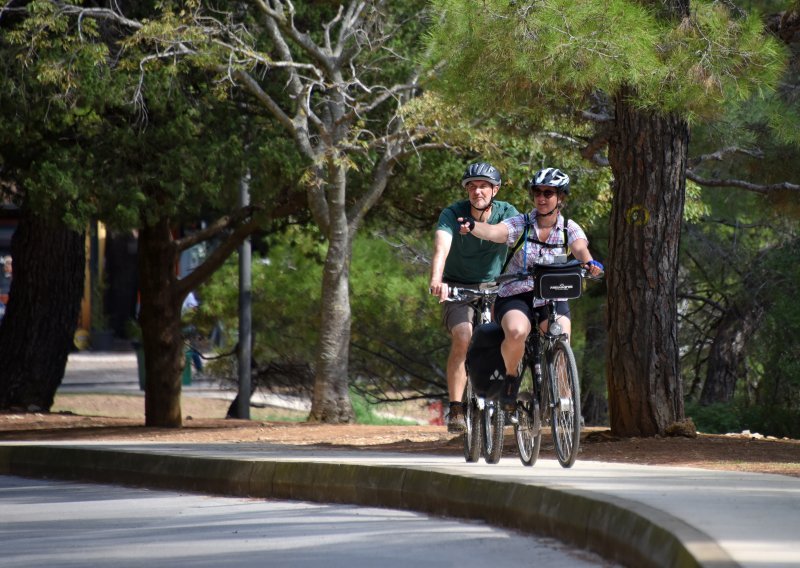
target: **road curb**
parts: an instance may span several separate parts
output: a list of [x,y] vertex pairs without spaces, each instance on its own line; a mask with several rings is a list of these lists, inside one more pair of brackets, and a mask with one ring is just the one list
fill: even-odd
[[88,481],[236,496],[343,503],[411,510],[439,515],[479,520],[529,533],[551,536],[629,566],[735,567],[739,565],[711,537],[678,518],[649,506],[625,499],[571,488],[554,488],[508,480],[473,477],[412,467],[367,465],[349,462],[221,458],[180,455],[178,450],[170,454],[91,447],[18,445],[0,445],[0,474]]

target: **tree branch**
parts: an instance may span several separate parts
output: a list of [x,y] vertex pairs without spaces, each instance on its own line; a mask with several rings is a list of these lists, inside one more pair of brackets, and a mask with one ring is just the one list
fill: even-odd
[[750,150],[734,146],[730,146],[709,154],[702,155],[689,159],[689,167],[693,168],[708,160],[721,161],[726,155],[736,153],[744,154],[756,158],[763,158],[763,152],[758,149]]
[[103,8],[90,8],[67,4],[61,1],[52,1],[52,4],[56,6],[61,13],[69,15],[77,15],[81,18],[87,16],[97,19],[111,21],[117,23],[135,30],[139,30],[143,27],[142,23],[138,21],[129,19],[120,13],[111,9]]
[[689,169],[686,169],[686,178],[700,185],[710,187],[732,187],[739,188],[765,195],[771,192],[782,191],[791,191],[793,192],[800,191],[800,185],[795,184],[788,182],[784,182],[776,184],[761,185],[737,179],[709,179],[699,176]]
[[257,205],[251,205],[242,208],[230,215],[221,217],[204,229],[182,238],[174,241],[174,245],[178,251],[183,251],[197,244],[210,239],[222,232],[240,224],[245,219],[249,218],[257,212],[263,210],[263,206]]
[[187,276],[177,281],[175,291],[179,297],[183,297],[206,281],[213,273],[217,271],[240,244],[255,231],[260,228],[262,220],[254,217],[248,221],[237,226],[209,256]]

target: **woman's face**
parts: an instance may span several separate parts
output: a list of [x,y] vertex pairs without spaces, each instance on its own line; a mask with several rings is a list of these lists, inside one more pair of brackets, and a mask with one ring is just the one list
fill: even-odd
[[551,212],[558,205],[559,201],[558,193],[555,188],[547,186],[535,186],[530,192],[536,209],[540,213],[546,214]]

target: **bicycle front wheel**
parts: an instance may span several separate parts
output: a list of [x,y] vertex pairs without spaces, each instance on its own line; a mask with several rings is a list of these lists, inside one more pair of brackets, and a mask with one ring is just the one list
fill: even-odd
[[469,463],[473,463],[478,461],[481,455],[482,443],[482,436],[481,413],[476,396],[468,379],[462,400],[465,413],[466,429],[464,433],[464,454],[465,460]]
[[502,452],[504,436],[504,413],[496,401],[487,401],[484,407],[483,413],[484,437],[484,458],[487,464],[495,464],[499,462]]
[[557,459],[562,467],[569,468],[574,464],[579,449],[581,416],[580,405],[580,390],[576,365],[574,355],[569,344],[563,340],[558,340],[549,354],[548,361],[549,383],[551,395],[552,432]]

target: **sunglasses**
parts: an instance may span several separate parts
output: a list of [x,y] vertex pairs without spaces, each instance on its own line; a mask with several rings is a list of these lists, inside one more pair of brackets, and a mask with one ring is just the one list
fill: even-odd
[[541,196],[543,196],[548,199],[554,196],[557,192],[553,190],[542,190],[534,189],[530,191],[534,198]]

